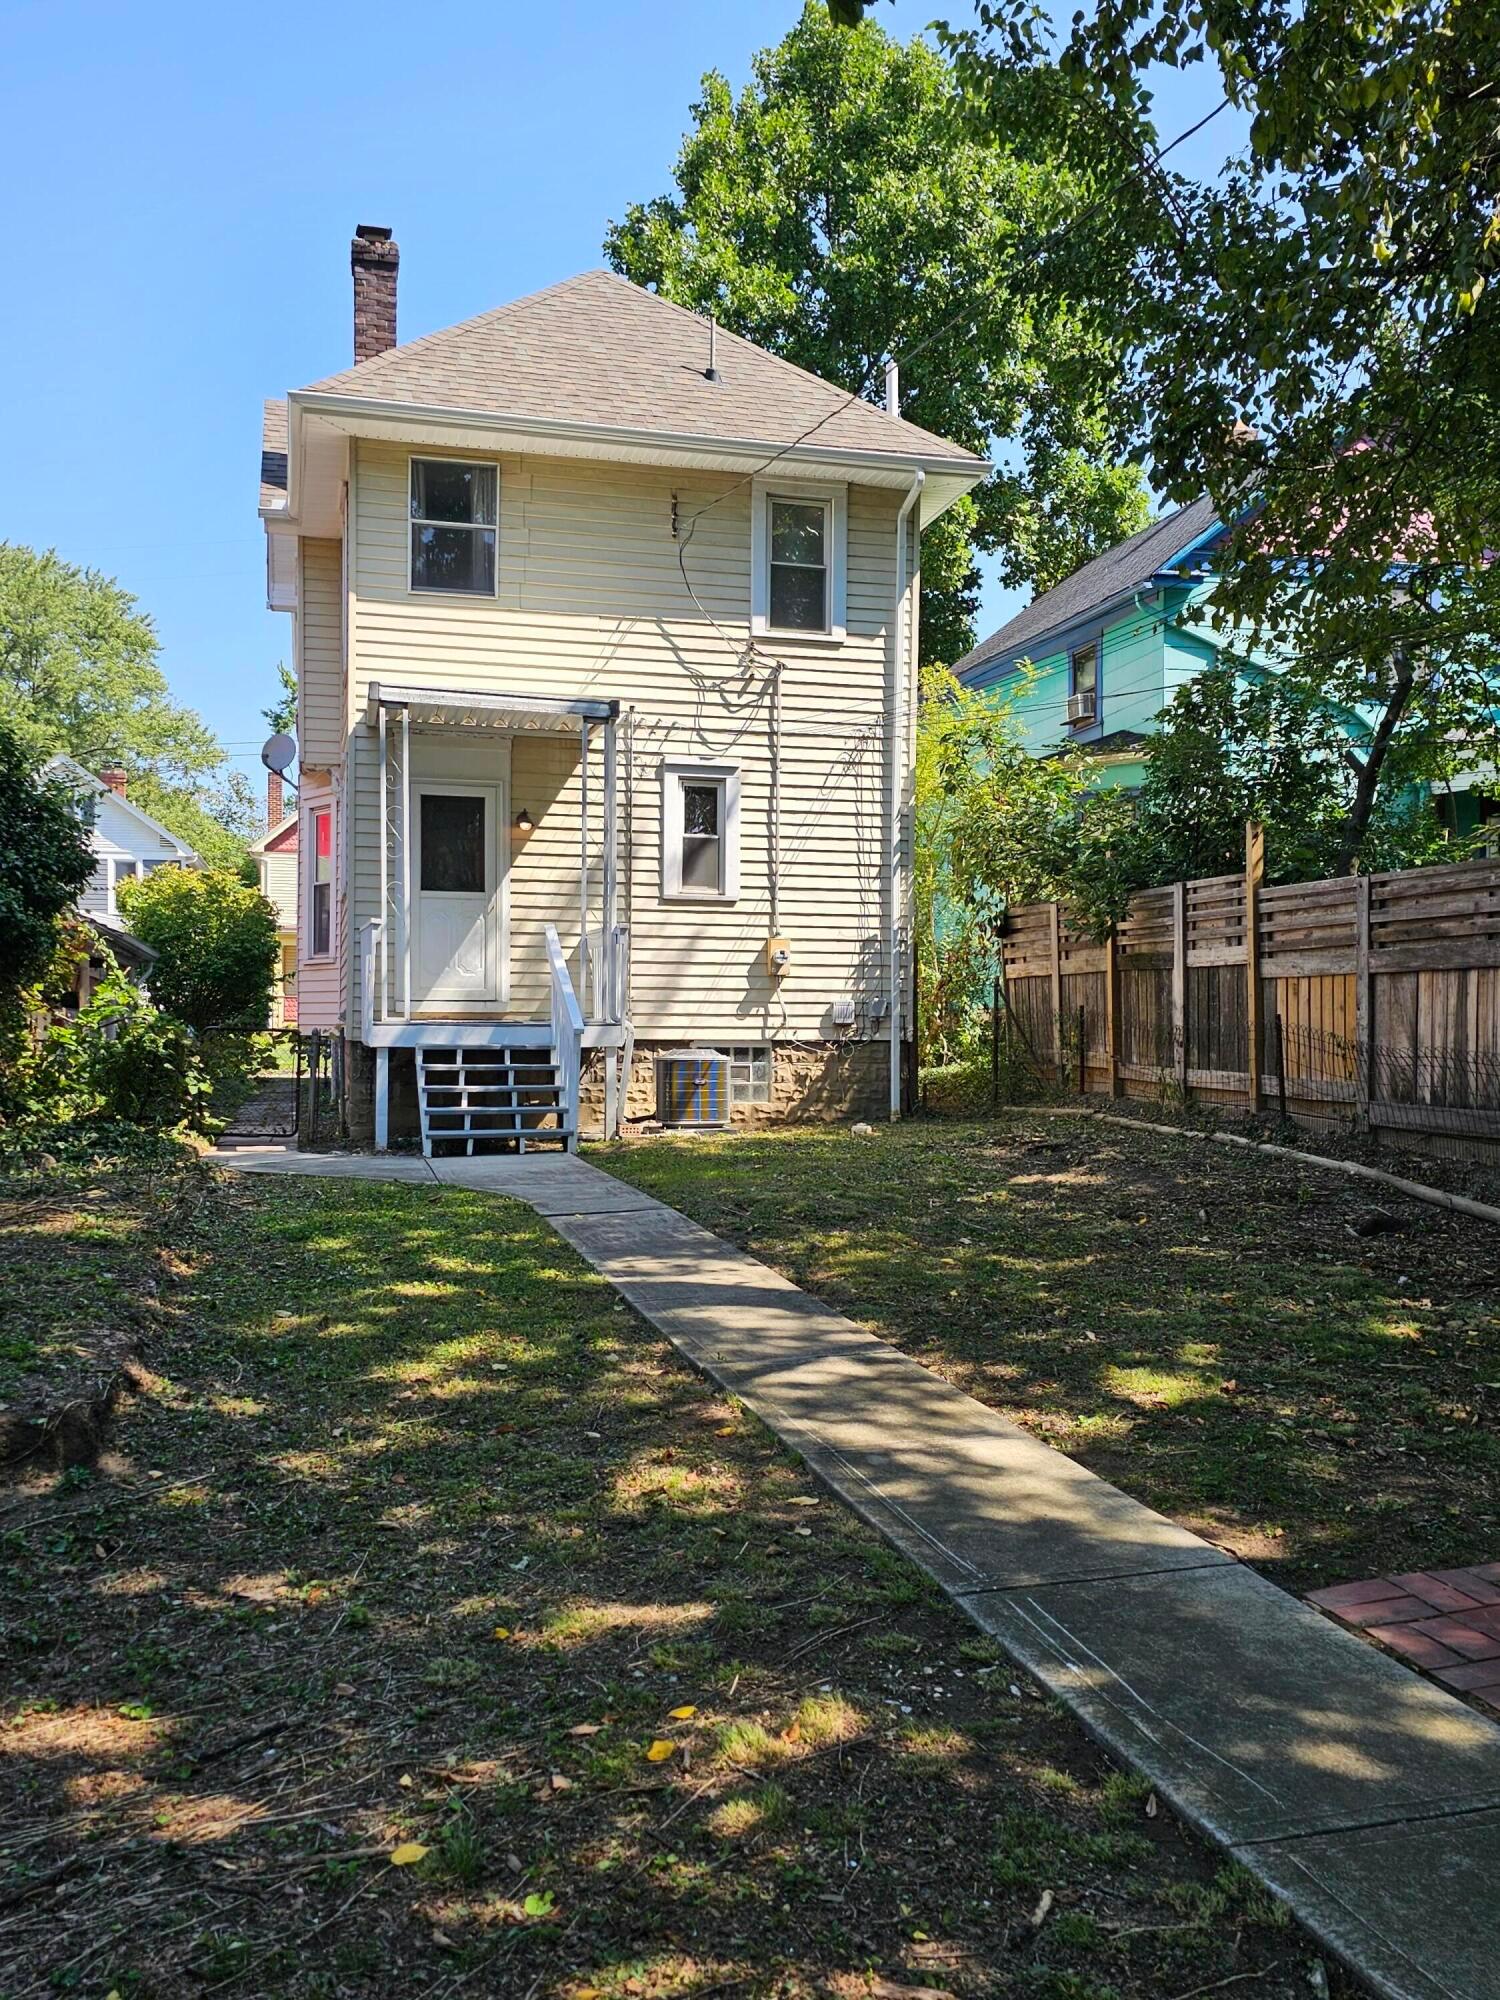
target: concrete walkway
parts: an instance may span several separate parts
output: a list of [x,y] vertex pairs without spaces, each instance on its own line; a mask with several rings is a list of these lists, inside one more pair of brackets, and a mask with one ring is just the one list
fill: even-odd
[[220,1157],[233,1170],[400,1180],[480,1189],[526,1201],[694,1364],[744,1401],[850,1505],[912,1559],[1123,1762],[1143,1772],[1180,1813],[1286,1898],[1304,1926],[1381,1994],[1396,2000],[1500,2000],[1496,1883],[1500,1883],[1500,1727],[1260,1578],[1256,1573],[1053,1450],[679,1213],[576,1159],[556,1156],[444,1160],[305,1155],[269,1147]]

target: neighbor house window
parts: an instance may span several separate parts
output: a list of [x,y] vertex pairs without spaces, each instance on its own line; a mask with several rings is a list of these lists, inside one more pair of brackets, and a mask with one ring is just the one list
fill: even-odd
[[771,1050],[768,1044],[738,1045],[729,1048],[732,1103],[768,1103],[771,1099]]
[[497,505],[497,468],[491,464],[413,458],[410,465],[410,580],[412,590],[494,595],[496,581]]
[[331,808],[317,808],[310,813],[311,855],[309,926],[310,934],[310,956],[326,956],[332,951],[332,903],[333,893],[332,840],[333,818]]
[[706,900],[733,900],[739,891],[739,773],[735,767],[668,762],[663,768],[662,837],[663,877],[662,892],[665,897]]
[[1073,699],[1070,705],[1070,722],[1092,722],[1097,717],[1098,699],[1098,649],[1095,643],[1072,652],[1071,658],[1070,691]]
[[136,877],[139,873],[139,863],[134,859],[115,859],[112,864],[112,887],[114,892],[111,897],[111,907],[115,907],[118,888],[121,881]]
[[752,493],[752,628],[759,631],[842,639],[845,625],[845,488],[782,488],[757,484]]

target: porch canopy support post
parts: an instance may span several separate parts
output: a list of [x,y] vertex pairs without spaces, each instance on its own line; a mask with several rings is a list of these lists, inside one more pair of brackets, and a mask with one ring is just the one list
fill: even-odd
[[377,709],[380,838],[379,847],[380,924],[375,972],[378,982],[371,1018],[377,1021],[384,1020],[389,945],[388,928],[390,909],[390,860],[388,848],[389,813],[388,788],[388,721],[386,705],[380,704]]
[[[585,716],[580,722],[580,844],[579,859],[580,935],[578,997],[585,1020],[592,1018],[590,1007],[589,877],[590,798],[589,776],[592,736],[591,721]],[[597,1013],[597,994],[594,994],[594,1012]]]
[[403,705],[401,712],[401,783],[399,831],[402,887],[401,892],[402,1002],[403,1018],[410,1021],[412,960],[411,939],[412,882],[411,863],[411,811],[412,807],[410,709]]
[[619,828],[617,750],[618,717],[613,713],[605,724],[603,733],[604,793],[603,915],[605,984],[605,1014],[612,1023],[620,1023],[623,1013],[620,979],[618,927],[618,848]]

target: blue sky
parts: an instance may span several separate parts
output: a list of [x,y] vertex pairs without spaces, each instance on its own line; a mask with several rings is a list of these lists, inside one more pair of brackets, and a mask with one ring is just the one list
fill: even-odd
[[[275,662],[288,648],[288,620],[264,610],[263,542],[254,512],[260,399],[347,365],[352,332],[347,242],[357,221],[392,225],[402,248],[402,337],[445,325],[598,263],[604,227],[631,201],[664,190],[701,73],[715,67],[742,83],[752,52],[787,31],[799,0],[653,0],[641,5],[565,0],[546,7],[393,7],[383,0],[283,9],[9,0],[0,110],[8,159],[31,174],[26,196],[7,205],[8,310],[0,317],[0,413],[9,476],[0,482],[0,538],[47,548],[116,576],[155,618],[173,694],[199,709],[246,771],[255,771]],[[1167,80],[1157,110],[1164,133],[1182,129],[1217,100],[1213,80],[1201,70]],[[967,19],[963,0],[880,6],[885,29],[909,37],[939,12]],[[1182,162],[1223,153],[1222,118]],[[984,611],[993,626],[1009,603],[992,589]]]

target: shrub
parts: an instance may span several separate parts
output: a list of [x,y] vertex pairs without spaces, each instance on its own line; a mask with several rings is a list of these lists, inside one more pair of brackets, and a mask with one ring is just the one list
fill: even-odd
[[27,1093],[30,1114],[94,1125],[130,1125],[161,1133],[184,1123],[201,1125],[206,1117],[211,1086],[199,1062],[195,1038],[187,1027],[157,1010],[138,989],[112,970],[71,1026],[53,1026],[41,1047]]
[[165,1012],[199,1030],[214,1027],[263,1028],[267,1021],[279,952],[278,921],[272,905],[256,890],[243,885],[231,872],[173,867],[120,885],[120,906],[133,932],[159,954],[149,980],[153,997]]

